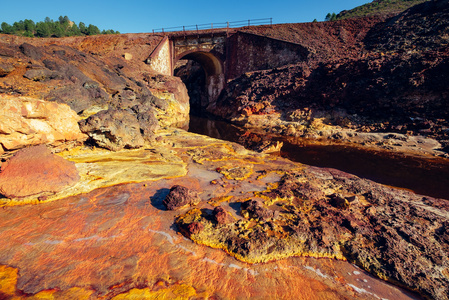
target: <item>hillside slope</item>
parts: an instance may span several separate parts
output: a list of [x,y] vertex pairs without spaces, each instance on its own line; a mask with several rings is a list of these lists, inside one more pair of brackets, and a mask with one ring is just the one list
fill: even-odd
[[[331,54],[326,58],[312,59],[282,68],[249,73],[229,83],[225,92],[213,112],[223,118],[250,127],[259,127],[283,135],[322,137],[327,136],[316,126],[318,121],[333,126],[330,135],[343,128],[365,132],[390,132],[423,135],[436,138],[447,148],[449,144],[449,90],[446,83],[449,76],[449,50],[447,46],[449,23],[449,0],[438,0],[420,4],[384,22],[380,22],[365,32],[364,27],[360,31],[362,39],[357,38],[357,42],[348,44],[358,49],[358,53],[345,53],[344,43],[326,44],[328,51],[313,47],[323,41],[318,34],[315,39],[320,40],[312,43],[313,35],[303,42],[311,53],[322,53]],[[349,20],[333,22],[323,22],[321,26],[340,26],[340,32],[349,32],[345,26]]]
[[430,0],[375,0],[371,2],[357,7],[350,10],[345,10],[341,12],[337,15],[337,20],[352,18],[363,17],[375,15],[392,15],[400,13],[413,6]]

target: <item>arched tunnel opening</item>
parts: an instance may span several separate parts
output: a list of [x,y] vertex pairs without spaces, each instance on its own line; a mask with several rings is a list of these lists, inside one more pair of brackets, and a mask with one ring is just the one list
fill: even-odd
[[175,76],[180,77],[183,82],[186,86],[190,100],[190,115],[200,116],[204,115],[205,110],[204,103],[208,102],[206,83],[206,74],[201,64],[193,60],[183,59],[178,61],[175,67],[174,74]]
[[200,116],[204,116],[207,114],[206,109],[212,102],[217,100],[218,95],[224,87],[224,76],[221,62],[216,56],[209,52],[198,51],[185,54],[175,63],[174,75],[180,77],[186,86],[187,88],[190,99],[190,111],[191,115]]

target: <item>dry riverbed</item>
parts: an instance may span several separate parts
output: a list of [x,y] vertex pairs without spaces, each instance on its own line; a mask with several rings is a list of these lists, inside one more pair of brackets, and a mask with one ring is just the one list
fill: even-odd
[[[169,298],[242,298],[351,299],[412,299],[417,297],[372,275],[419,292],[424,296],[446,299],[448,283],[448,201],[416,195],[410,192],[391,188],[335,170],[310,167],[281,158],[251,152],[239,145],[177,130],[167,130],[158,132],[157,142],[141,149],[112,152],[99,149],[79,148],[57,154],[75,163],[81,180],[59,193],[39,199],[3,199],[0,236],[4,242],[0,248],[0,270],[1,292],[5,297],[30,298],[43,297],[89,299],[103,298],[112,299],[164,297]],[[200,202],[174,211],[167,211],[162,202],[174,185],[181,185],[198,194]]]

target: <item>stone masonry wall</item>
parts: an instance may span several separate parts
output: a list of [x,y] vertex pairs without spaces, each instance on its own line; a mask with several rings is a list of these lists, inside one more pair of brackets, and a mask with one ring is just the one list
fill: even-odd
[[238,32],[229,38],[229,52],[227,62],[228,67],[227,74],[228,79],[236,78],[246,72],[275,68],[292,63],[297,63],[307,58],[308,54],[308,50],[304,47],[300,45],[254,34],[241,32]]
[[170,48],[170,40],[166,36],[150,56],[147,61],[150,66],[152,70],[164,75],[172,75],[171,57]]

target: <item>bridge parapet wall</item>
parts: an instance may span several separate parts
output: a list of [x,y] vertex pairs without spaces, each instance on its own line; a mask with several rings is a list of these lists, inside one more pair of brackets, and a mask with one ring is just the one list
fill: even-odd
[[207,35],[193,35],[181,37],[172,37],[174,49],[173,57],[175,62],[180,59],[184,56],[190,53],[197,52],[213,52],[216,57],[222,60],[225,56],[226,51],[225,46],[227,37],[225,35],[209,34]]
[[276,68],[286,65],[300,62],[306,60],[310,52],[303,45],[288,42],[254,34],[240,31],[229,37],[228,48],[227,67],[227,79],[233,79],[247,72]]
[[164,75],[173,75],[173,64],[170,47],[170,42],[169,37],[165,36],[154,51],[153,51],[149,57],[146,61],[147,64],[149,64],[151,69],[155,71]]

